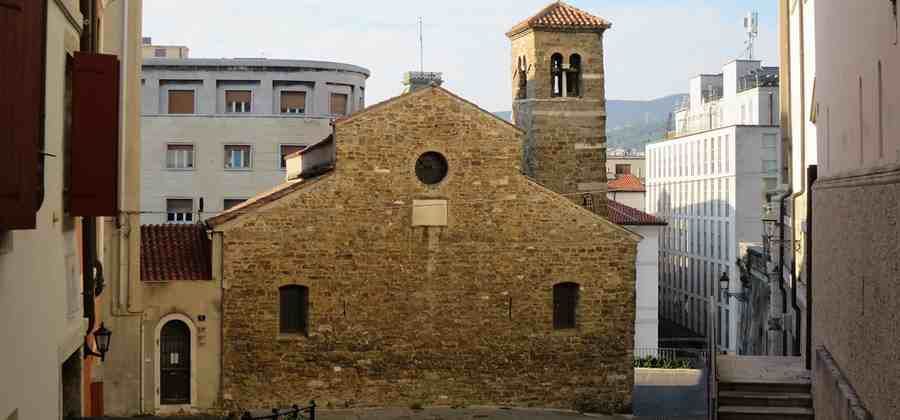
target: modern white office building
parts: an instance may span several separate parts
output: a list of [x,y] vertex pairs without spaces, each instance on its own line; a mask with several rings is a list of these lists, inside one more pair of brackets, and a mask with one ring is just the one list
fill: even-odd
[[[737,340],[739,313],[744,304],[737,260],[740,242],[759,242],[763,229],[760,219],[768,196],[776,192],[779,182],[778,69],[763,67],[759,61],[737,60],[725,65],[721,74],[698,76],[691,80],[689,100],[674,112],[676,126],[666,139],[647,145],[647,212],[668,221],[660,237],[660,317],[705,337],[712,321],[719,326],[715,337],[721,349],[741,353]],[[730,280],[728,293],[719,291],[719,282],[724,273]],[[709,300],[717,302],[716,313],[709,314]]]
[[365,103],[365,83],[370,73],[367,69],[349,64],[315,61],[259,59],[197,59],[145,58],[143,65],[142,86],[141,224],[189,223],[210,217],[280,183],[284,178],[284,156],[326,137],[332,132],[331,121],[362,109]]

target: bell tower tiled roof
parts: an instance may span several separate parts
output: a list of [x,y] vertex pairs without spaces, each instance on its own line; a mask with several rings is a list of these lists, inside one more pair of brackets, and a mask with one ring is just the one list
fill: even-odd
[[533,16],[521,22],[513,27],[507,34],[507,36],[512,36],[528,29],[551,29],[597,31],[602,31],[611,27],[611,22],[599,17],[590,14],[567,4],[561,1],[557,1],[550,4]]

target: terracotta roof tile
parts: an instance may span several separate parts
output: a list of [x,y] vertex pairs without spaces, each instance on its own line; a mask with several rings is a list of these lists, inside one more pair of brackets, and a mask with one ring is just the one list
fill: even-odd
[[617,224],[634,226],[639,225],[656,225],[663,226],[668,224],[665,221],[654,216],[634,208],[625,205],[614,200],[608,199],[607,202],[609,220]]
[[557,1],[550,4],[533,16],[525,20],[514,26],[511,30],[507,32],[507,36],[512,36],[525,30],[530,28],[559,29],[576,29],[597,31],[601,31],[609,28],[613,25],[608,21],[604,19],[590,14],[567,4],[561,1]]
[[608,191],[613,192],[645,192],[646,188],[638,177],[630,174],[624,174],[626,175],[621,175],[617,178],[608,182]]
[[147,225],[141,226],[141,255],[140,264],[142,281],[196,280],[211,280],[211,242],[206,233],[204,226],[197,224],[169,224],[165,225]]

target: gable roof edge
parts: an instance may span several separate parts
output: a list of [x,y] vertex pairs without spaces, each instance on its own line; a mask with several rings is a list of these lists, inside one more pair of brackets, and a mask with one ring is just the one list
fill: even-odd
[[390,98],[366,108],[352,115],[335,120],[335,125],[342,124],[352,121],[361,116],[377,109],[380,109],[390,104],[415,97],[424,95],[427,93],[442,92],[455,99],[475,108],[481,112],[488,115],[492,118],[515,130],[521,134],[525,134],[524,130],[512,123],[488,111],[476,104],[440,86],[430,86],[430,87],[403,94]]

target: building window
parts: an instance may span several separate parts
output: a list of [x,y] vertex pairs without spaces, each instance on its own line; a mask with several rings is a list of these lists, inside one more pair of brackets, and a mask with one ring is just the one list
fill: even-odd
[[166,160],[166,167],[169,169],[194,169],[194,145],[172,144],[167,145]]
[[247,113],[251,111],[251,91],[241,90],[234,90],[232,91],[226,91],[225,93],[226,113]]
[[194,114],[194,90],[168,90],[168,114]]
[[165,48],[155,48],[154,51],[154,57],[160,58],[164,58],[168,55]]
[[333,115],[343,116],[347,114],[348,96],[347,94],[331,93],[331,106],[330,108],[332,116]]
[[286,169],[286,158],[287,156],[300,151],[307,147],[304,145],[280,145],[280,169]]
[[560,53],[556,53],[551,56],[551,82],[552,80],[551,93],[551,97],[559,97],[563,95],[563,70],[562,72],[563,57]]
[[418,179],[423,183],[427,185],[433,185],[442,181],[446,176],[448,172],[448,163],[446,159],[442,154],[433,151],[422,154],[418,159],[415,166],[415,172]]
[[246,201],[246,199],[224,199],[223,202],[223,210],[227,210]]
[[251,147],[248,145],[225,145],[225,169],[247,169],[251,168]]
[[569,62],[569,68],[567,73],[566,88],[567,96],[572,97],[576,97],[580,96],[581,86],[581,57],[577,54],[571,54]]
[[576,312],[580,287],[577,283],[567,282],[557,284],[553,286],[553,323],[554,329],[569,329],[576,328]]
[[290,114],[301,114],[305,113],[306,101],[306,92],[298,91],[281,91],[281,101],[280,112]]
[[615,167],[615,171],[616,177],[618,177],[622,175],[630,175],[631,173],[631,165],[629,164],[616,164]]
[[279,332],[283,334],[300,334],[308,336],[308,308],[309,304],[308,287],[297,285],[289,285],[279,288],[280,307],[279,328]]
[[193,199],[167,199],[166,202],[167,222],[172,223],[189,223],[193,222]]
[[595,210],[594,209],[594,202],[593,195],[590,193],[584,193],[582,196],[582,206],[591,211]]

